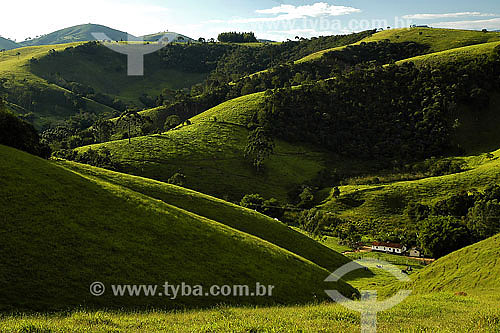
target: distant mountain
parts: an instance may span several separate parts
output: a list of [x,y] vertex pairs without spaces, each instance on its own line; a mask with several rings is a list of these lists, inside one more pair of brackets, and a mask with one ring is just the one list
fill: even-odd
[[0,37],[0,50],[4,50],[3,49],[7,50],[14,49],[20,47],[20,45],[11,40]]
[[258,42],[263,43],[275,43],[276,41],[264,39],[258,39]]
[[56,44],[61,44],[75,42],[96,40],[91,33],[104,33],[112,40],[127,40],[127,33],[104,26],[93,24],[85,24],[83,25],[79,25],[59,30],[37,38],[21,42],[19,45],[24,46],[49,45]]
[[176,40],[179,38],[177,37],[181,37],[184,38],[179,41],[183,42],[187,42],[189,41],[191,42],[195,41],[195,40],[191,38],[184,35],[173,32],[160,32],[155,34],[145,35],[141,37],[145,40],[144,41],[154,42],[165,36],[169,41]]

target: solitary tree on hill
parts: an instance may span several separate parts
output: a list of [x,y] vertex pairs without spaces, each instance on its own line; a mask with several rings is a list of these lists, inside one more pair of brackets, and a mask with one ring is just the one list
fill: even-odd
[[139,114],[137,110],[127,109],[129,110],[127,110],[121,114],[118,120],[117,124],[125,123],[127,127],[127,132],[128,136],[129,144],[131,143],[131,132],[133,127],[138,127],[142,125],[146,120],[143,116]]
[[267,158],[273,153],[274,149],[274,142],[265,129],[261,127],[259,127],[249,133],[247,146],[245,148],[245,158],[251,159],[253,165],[259,173],[264,161]]

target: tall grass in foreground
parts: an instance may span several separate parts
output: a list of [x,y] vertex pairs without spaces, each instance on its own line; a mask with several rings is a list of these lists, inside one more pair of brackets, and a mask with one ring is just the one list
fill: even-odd
[[[16,315],[0,317],[0,331],[17,332],[65,332],[69,331],[86,332],[234,332],[359,332],[360,318],[358,314],[333,303],[302,306],[254,308],[220,307],[204,310],[197,310],[170,312],[155,311],[139,312],[111,312],[101,311],[97,312],[77,311],[65,313],[51,314]],[[410,296],[406,301],[394,308],[378,315],[378,332],[500,332],[500,296],[492,294],[465,296],[459,296],[449,293],[430,294]]]

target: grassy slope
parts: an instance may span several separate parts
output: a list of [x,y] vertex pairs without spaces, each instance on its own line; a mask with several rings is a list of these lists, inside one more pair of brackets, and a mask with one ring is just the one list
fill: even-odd
[[417,292],[426,293],[439,291],[458,292],[498,292],[500,291],[500,235],[498,235],[459,250],[439,259],[413,276],[412,287]]
[[[303,306],[246,308],[221,307],[200,311],[189,311],[167,312],[158,311],[140,312],[89,312],[81,311],[48,315],[42,314],[5,316],[0,323],[0,330],[20,332],[58,332],[81,331],[104,332],[116,331],[139,332],[310,332],[360,332],[360,315],[338,304],[316,304]],[[448,333],[463,332],[497,332],[500,328],[500,310],[498,306],[500,296],[493,294],[464,297],[446,293],[423,295],[412,295],[401,304],[377,315],[377,332],[444,332]]]
[[[496,32],[489,32],[485,33],[477,31],[449,29],[423,28],[405,28],[401,29],[392,29],[379,32],[352,45],[360,44],[362,42],[373,42],[385,40],[389,40],[392,42],[416,42],[430,46],[429,53],[438,52],[471,45],[500,41],[500,33]],[[314,53],[303,58],[297,61],[300,62],[313,61],[319,58],[324,54],[328,52],[342,49],[345,47],[340,47],[321,51]]]
[[[239,201],[244,194],[259,193],[268,198],[286,199],[288,191],[314,177],[327,163],[327,155],[321,151],[314,151],[310,147],[294,145],[281,141],[276,142],[275,152],[265,163],[264,173],[256,174],[250,163],[243,158],[248,132],[246,126],[242,126],[260,106],[262,94],[254,94],[226,102],[192,119],[194,123],[163,134],[134,138],[129,146],[127,139],[89,146],[93,148],[106,147],[112,151],[113,158],[119,162],[125,172],[166,182],[175,173],[180,171],[186,175],[188,187],[204,193]],[[78,151],[84,151],[90,147],[81,147]],[[211,120],[215,114],[218,122]]]
[[218,222],[243,232],[253,235],[290,251],[315,263],[331,271],[335,270],[339,265],[347,262],[346,258],[333,251],[304,235],[279,222],[259,213],[195,191],[149,179],[106,170],[72,162],[60,161],[61,165],[76,172],[84,177],[112,183],[146,195],[177,207]]
[[[463,147],[468,154],[477,154],[498,149],[500,140],[500,133],[497,125],[500,120],[500,114],[498,111],[498,105],[500,105],[500,92],[490,92],[490,103],[488,108],[478,111],[476,106],[459,105],[457,120],[461,124],[457,130],[454,140]],[[488,57],[500,46],[500,42],[491,42],[478,45],[467,46],[406,59],[396,63],[400,64],[411,61],[418,66],[431,66],[442,63],[459,63],[467,61],[473,61],[479,57]]]
[[62,29],[37,38],[21,42],[20,45],[27,46],[48,45],[69,43],[96,40],[91,33],[104,33],[111,39],[116,41],[127,40],[127,33],[101,25],[91,24],[83,24]]
[[458,60],[463,61],[473,60],[479,56],[483,56],[492,53],[495,48],[500,45],[500,41],[496,41],[494,42],[490,42],[477,45],[466,46],[432,53],[403,60],[396,63],[399,64],[412,61],[413,62],[418,65],[429,65],[438,64],[444,61],[447,62],[453,62]]
[[[498,149],[500,137],[497,124],[500,120],[500,114],[497,109],[500,102],[500,93],[490,93],[490,107],[479,111],[475,108],[461,105],[458,118],[460,125],[454,137],[454,141],[462,146],[470,156],[463,159],[469,163],[469,171],[454,175],[378,185],[344,186],[340,188],[342,194],[339,199],[334,199],[331,195],[324,202],[322,207],[340,214],[340,216],[356,220],[374,220],[382,224],[400,224],[405,222],[400,217],[408,202],[417,201],[428,204],[434,201],[441,200],[464,189],[483,188],[500,180],[500,150],[494,152],[495,159],[488,159],[480,154]],[[453,62],[459,60],[472,60],[479,56],[488,56],[500,42],[488,43],[449,50],[409,59],[404,61],[413,61],[420,65],[447,62]]]
[[340,197],[336,199],[331,196],[326,200],[321,207],[338,214],[343,217],[361,221],[376,220],[382,224],[398,225],[405,222],[402,215],[407,203],[411,201],[429,204],[446,198],[461,191],[474,188],[483,189],[489,185],[500,182],[500,150],[493,153],[494,157],[490,159],[483,155],[464,158],[469,166],[469,170],[461,173],[412,181],[403,181],[386,184],[374,185],[352,185],[340,187],[341,193]]
[[[54,84],[50,84],[44,79],[30,72],[29,60],[32,58],[39,59],[47,55],[49,51],[53,49],[57,51],[61,51],[70,46],[75,46],[81,43],[75,43],[71,44],[25,47],[0,53],[0,77],[8,79],[6,86],[9,88],[32,86],[41,89],[46,89],[61,92],[67,92],[67,90]],[[75,110],[63,109],[53,105],[48,105],[44,108],[39,108],[36,113],[43,118],[66,118],[75,113]],[[88,111],[94,112],[113,111],[109,107],[102,105],[91,100],[86,99]]]
[[[80,45],[82,43],[70,43],[70,44],[35,46],[21,48],[0,53],[0,77],[8,79],[7,88],[31,86],[46,91],[45,95],[49,96],[51,91],[66,92],[67,90],[54,84],[49,84],[46,79],[53,73],[60,73],[67,81],[74,81],[91,86],[98,92],[105,93],[131,104],[144,107],[139,98],[144,92],[155,98],[164,88],[175,89],[189,88],[193,85],[203,81],[206,77],[207,73],[186,73],[173,69],[164,68],[157,54],[150,54],[145,57],[145,75],[141,77],[127,77],[126,56],[118,54],[104,48],[99,50],[99,54],[80,54],[76,56],[66,52],[56,58],[46,57],[50,50],[62,51],[68,47]],[[64,108],[54,103],[45,103],[38,106],[34,113],[38,116],[35,121],[36,126],[43,124],[43,120],[65,119],[79,110]],[[114,113],[113,109],[89,99],[85,99],[87,103],[86,110],[95,113],[107,112]],[[31,66],[29,61],[32,57],[40,60],[37,65]],[[25,110],[26,114],[32,110]]]
[[[49,309],[71,307],[75,305],[117,307],[153,306],[157,307],[204,306],[222,302],[255,303],[312,301],[314,295],[324,299],[322,282],[329,273],[322,268],[275,245],[212,220],[152,198],[127,188],[99,180],[91,181],[51,163],[5,146],[0,146],[1,159],[0,234],[7,235],[0,243],[2,258],[0,265],[0,303],[3,310],[11,308]],[[206,297],[180,298],[174,301],[161,297],[113,297],[108,293],[101,297],[92,297],[87,288],[94,281],[102,281],[109,289],[110,284],[162,284],[166,281],[172,284],[212,285],[239,284],[255,285],[255,281],[276,286],[273,298],[226,298]],[[353,292],[352,288],[342,282],[337,287],[349,295]]]
[[261,107],[264,100],[264,92],[259,92],[230,100],[206,111],[192,118],[192,122],[212,121],[215,116],[218,122],[225,122],[240,125],[246,127],[251,120],[256,111]]
[[47,78],[52,73],[58,73],[68,81],[73,81],[93,87],[95,91],[108,94],[125,102],[134,104],[143,107],[138,98],[145,93],[155,98],[166,88],[174,90],[188,88],[195,84],[202,82],[206,77],[207,73],[187,73],[174,69],[165,67],[157,53],[146,55],[144,59],[144,76],[127,76],[127,57],[102,47],[95,50],[95,54],[87,54],[80,52],[76,54],[68,52],[63,53],[54,58],[44,58],[38,65],[34,66],[34,73],[43,78]]

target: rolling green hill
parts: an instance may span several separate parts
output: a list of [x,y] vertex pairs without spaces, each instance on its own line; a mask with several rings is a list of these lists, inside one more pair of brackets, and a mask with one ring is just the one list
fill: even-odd
[[108,182],[127,188],[204,217],[216,221],[243,232],[260,238],[290,251],[317,264],[322,267],[332,271],[337,268],[340,263],[347,263],[346,258],[334,252],[305,236],[301,233],[297,232],[283,224],[252,210],[246,209],[219,199],[177,186],[149,179],[111,171],[82,164],[60,160],[60,165],[90,179]]
[[[192,126],[182,126],[175,130],[159,135],[135,138],[131,146],[125,141],[115,141],[92,147],[106,147],[110,149],[114,158],[120,165],[123,171],[159,180],[165,181],[175,173],[180,172],[187,176],[187,186],[202,192],[238,201],[244,194],[259,193],[267,197],[275,197],[283,201],[287,199],[287,194],[296,187],[313,179],[324,169],[338,169],[339,173],[347,169],[347,160],[343,157],[335,157],[320,148],[277,141],[276,152],[267,162],[266,171],[263,175],[256,175],[243,158],[248,131],[247,126],[258,111],[263,107],[264,93],[255,93],[225,102],[192,118]],[[473,106],[458,105],[459,112],[455,112],[457,125],[453,140],[469,154],[478,154],[498,149],[499,136],[495,124],[500,120],[496,107],[499,98],[498,94],[489,93],[490,101],[488,108],[482,109],[480,118]],[[444,64],[453,62],[458,59],[468,61],[480,55],[488,57],[500,42],[491,42],[428,55],[435,58],[434,63]],[[361,210],[358,215],[385,219],[388,215],[401,213],[396,209],[391,214],[371,214]],[[361,168],[348,166],[351,172],[355,170],[360,173],[369,168],[369,162],[363,161]],[[438,40],[440,35],[435,35],[435,48],[442,47]],[[359,206],[336,210],[356,211]],[[450,43],[454,40],[455,32],[451,32]],[[430,29],[431,33],[438,33],[441,29]],[[401,31],[414,34],[413,29]],[[406,201],[397,205],[406,206]],[[89,149],[83,146],[80,151]],[[458,36],[465,33],[457,31]],[[480,33],[490,38],[487,33]],[[387,206],[384,210],[391,211]],[[387,203],[381,202],[381,207]]]
[[[172,68],[166,68],[162,65],[160,56],[156,53],[145,56],[145,75],[141,77],[127,77],[127,63],[126,56],[114,52],[100,45],[85,45],[81,43],[66,44],[26,47],[0,53],[0,78],[7,78],[8,101],[19,106],[24,114],[33,112],[35,116],[34,122],[38,129],[56,121],[66,119],[82,110],[98,114],[106,113],[110,115],[120,113],[111,104],[115,98],[127,104],[141,108],[145,107],[141,100],[146,94],[153,104],[154,99],[165,88],[173,90],[187,88],[206,79],[207,73],[188,73]],[[96,95],[105,95],[108,101],[105,105]],[[73,86],[79,87],[74,92],[67,89]],[[83,95],[83,91],[91,90],[92,94]]]
[[399,181],[374,185],[349,185],[339,187],[341,195],[336,199],[331,192],[320,207],[328,211],[336,214],[340,217],[356,221],[365,222],[369,226],[375,223],[378,228],[402,226],[408,222],[404,214],[404,210],[409,202],[419,202],[423,204],[431,204],[444,199],[463,190],[477,189],[482,190],[492,184],[497,183],[500,179],[500,150],[492,152],[492,158],[484,154],[462,158],[466,163],[468,170],[460,173],[436,177],[432,177],[410,181]]
[[486,56],[492,53],[497,48],[500,46],[500,41],[493,42],[489,42],[475,45],[460,47],[428,54],[410,58],[396,62],[399,64],[411,61],[418,65],[429,65],[438,64],[444,62],[469,61],[481,56]]
[[[500,41],[500,33],[496,32],[484,32],[468,30],[447,29],[427,28],[405,28],[401,29],[392,29],[378,32],[352,45],[356,45],[365,42],[376,42],[386,40],[394,43],[401,42],[414,42],[429,46],[428,53],[433,53],[467,46]],[[302,62],[313,61],[319,58],[325,53],[343,48],[343,47],[338,48],[328,49],[311,54],[297,61]]]
[[[171,90],[190,89],[192,85],[202,82],[209,73],[190,73],[172,67],[166,68],[162,62],[161,56],[157,52],[144,56],[144,76],[127,76],[127,59],[125,55],[116,53],[101,45],[96,45],[91,47],[80,49],[76,48],[62,52],[52,57],[48,56],[43,58],[37,63],[31,66],[31,71],[39,77],[49,80],[61,79],[67,82],[73,82],[90,87],[96,92],[104,94],[119,99],[127,104],[134,105],[141,108],[147,108],[140,100],[141,96],[148,95],[154,105],[154,99],[166,88]],[[54,78],[54,73],[58,73],[58,78]]]
[[500,33],[496,32],[484,32],[472,30],[446,29],[431,28],[405,28],[401,29],[392,29],[379,32],[363,40],[364,42],[379,41],[388,39],[392,42],[405,42],[405,41],[421,43],[430,46],[429,52],[438,52],[461,47],[492,42],[496,41],[500,41]]
[[425,293],[433,293],[438,291],[475,293],[480,292],[500,292],[500,235],[498,235],[467,247],[452,253],[438,260],[429,266],[415,274],[411,286],[416,292]]
[[0,78],[7,78],[6,86],[8,93],[8,101],[15,104],[26,113],[32,112],[36,114],[35,125],[39,127],[48,122],[55,120],[66,119],[70,116],[80,111],[74,107],[74,101],[79,100],[84,103],[87,111],[95,113],[117,112],[111,108],[96,102],[87,98],[80,98],[75,94],[55,84],[50,83],[30,71],[30,62],[38,60],[48,55],[52,50],[57,51],[62,51],[67,48],[80,45],[80,43],[74,43],[71,44],[25,47],[0,53]]
[[[95,178],[91,180],[46,161],[8,147],[0,146],[1,159],[0,234],[7,235],[0,244],[3,259],[0,263],[0,303],[3,310],[30,309],[39,310],[60,309],[77,306],[110,308],[206,306],[218,303],[261,304],[311,301],[316,296],[325,299],[322,282],[329,273],[317,265],[273,244],[210,219],[148,196],[127,187]],[[113,297],[109,290],[111,284],[163,284],[167,280],[170,284],[215,285],[247,284],[252,287],[257,283],[276,285],[272,298],[240,297],[186,297],[173,300],[163,297]],[[88,287],[94,281],[104,282],[109,291],[100,297],[91,296]],[[349,297],[355,290],[342,281],[335,285]],[[338,261],[340,256],[332,252],[331,263]]]
[[161,134],[134,138],[129,145],[127,139],[78,148],[77,151],[84,152],[90,148],[97,149],[104,147],[110,149],[113,160],[119,164],[121,171],[162,181],[166,181],[178,171],[186,176],[186,187],[222,198],[238,201],[246,194],[259,193],[268,198],[273,197],[283,201],[287,199],[287,193],[299,185],[313,178],[324,168],[326,161],[326,152],[313,150],[309,147],[296,146],[280,141],[276,143],[275,152],[265,164],[265,168],[262,174],[257,174],[249,162],[243,158],[248,133],[247,129],[238,125],[216,122],[200,122]]
[[22,46],[28,46],[49,45],[71,43],[78,42],[91,41],[96,40],[91,33],[105,33],[113,41],[127,40],[127,33],[101,25],[93,24],[84,24],[63,29],[41,36],[41,37],[28,40],[18,43]]
[[18,44],[13,41],[10,40],[2,37],[0,37],[0,50],[7,50],[14,49],[20,47]]
[[291,144],[277,139],[274,152],[266,162],[262,173],[256,173],[250,162],[244,159],[244,152],[249,131],[247,127],[248,122],[260,108],[263,100],[263,93],[256,93],[225,102],[191,119],[192,123],[161,134],[133,138],[130,145],[126,139],[77,148],[78,152],[106,147],[111,151],[113,161],[118,163],[121,171],[165,182],[177,172],[183,173],[186,177],[186,187],[208,194],[238,202],[246,194],[259,193],[267,198],[273,197],[284,202],[288,200],[288,193],[297,187],[315,178],[325,167],[351,168],[352,164],[347,165],[344,161],[339,161],[320,148],[303,145]]

